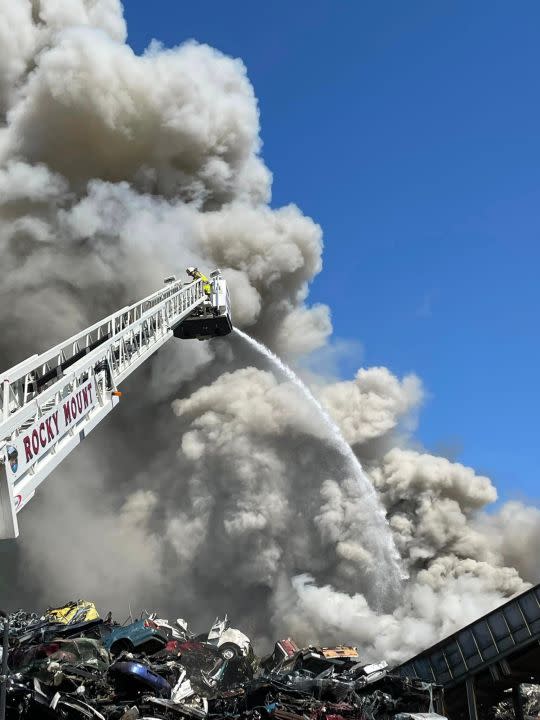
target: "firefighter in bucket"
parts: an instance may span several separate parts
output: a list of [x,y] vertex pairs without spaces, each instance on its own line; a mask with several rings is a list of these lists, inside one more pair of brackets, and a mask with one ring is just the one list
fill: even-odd
[[202,280],[203,285],[203,289],[206,295],[210,298],[212,291],[212,284],[209,278],[206,276],[195,267],[188,267],[186,270],[187,274],[194,279],[198,279]]

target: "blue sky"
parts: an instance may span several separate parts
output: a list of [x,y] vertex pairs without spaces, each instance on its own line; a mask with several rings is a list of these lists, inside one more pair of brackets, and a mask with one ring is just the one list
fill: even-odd
[[421,414],[418,437],[427,449],[446,452],[492,477],[504,498],[540,499],[538,464],[540,397],[540,341],[538,316],[540,307],[540,90],[540,4],[536,2],[382,0],[208,1],[153,0],[152,4],[125,0],[130,44],[140,53],[154,37],[171,47],[191,37],[244,60],[260,104],[264,159],[274,174],[273,205],[294,202],[323,226],[325,241],[324,271],[313,284],[310,299],[331,305],[336,338],[362,341],[363,357],[352,354],[341,362],[342,377],[349,377],[359,365],[384,365],[400,375],[414,370],[423,380],[429,395]]

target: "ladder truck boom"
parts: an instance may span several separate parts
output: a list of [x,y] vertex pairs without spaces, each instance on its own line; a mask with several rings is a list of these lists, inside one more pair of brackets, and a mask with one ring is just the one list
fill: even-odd
[[31,500],[40,484],[84,438],[118,404],[121,394],[118,387],[135,369],[150,357],[172,337],[206,339],[228,334],[232,329],[230,302],[226,281],[217,269],[203,282],[200,278],[185,284],[173,277],[167,278],[165,286],[137,303],[122,309],[43,353],[34,355],[6,371],[0,373],[0,539],[16,538],[19,534],[17,514]]

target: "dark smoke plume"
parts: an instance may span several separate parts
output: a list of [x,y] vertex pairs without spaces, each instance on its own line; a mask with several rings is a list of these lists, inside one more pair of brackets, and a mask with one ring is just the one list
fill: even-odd
[[[409,448],[424,390],[418,377],[397,378],[384,368],[364,368],[349,382],[330,382],[310,368],[309,380],[362,461],[381,497],[408,579],[396,608],[380,614],[372,602],[373,559],[358,519],[358,502],[342,459],[328,443],[314,410],[239,339],[208,343],[171,343],[127,383],[122,405],[45,484],[21,516],[21,539],[1,546],[0,604],[35,607],[86,596],[120,616],[146,605],[171,615],[189,617],[199,629],[224,610],[259,641],[290,632],[301,642],[348,640],[361,643],[363,656],[398,659],[431,642],[540,579],[535,559],[540,549],[540,511],[512,502],[495,514],[482,515],[482,509],[497,498],[492,483],[469,468]],[[154,43],[139,57],[125,44],[126,29],[119,0],[11,0],[0,5],[0,307],[0,367],[5,368],[57,342],[158,287],[165,276],[193,264],[205,268],[222,267],[231,288],[236,323],[293,362],[328,348],[332,329],[328,307],[308,302],[309,283],[322,267],[321,229],[295,206],[270,209],[271,176],[262,159],[257,102],[243,63],[193,41],[168,50]],[[517,520],[523,533],[512,531]]]

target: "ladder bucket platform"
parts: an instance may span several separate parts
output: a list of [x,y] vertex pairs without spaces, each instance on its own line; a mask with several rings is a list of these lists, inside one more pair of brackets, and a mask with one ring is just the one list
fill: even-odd
[[174,330],[175,337],[182,339],[191,339],[206,340],[215,337],[225,336],[231,332],[233,328],[230,315],[225,314],[218,316],[201,314],[198,318],[195,316],[185,321]]
[[231,314],[230,296],[226,282],[217,270],[210,274],[212,289],[205,302],[198,307],[186,318],[173,329],[175,337],[182,339],[191,339],[206,340],[216,337],[221,337],[231,333],[233,328]]

